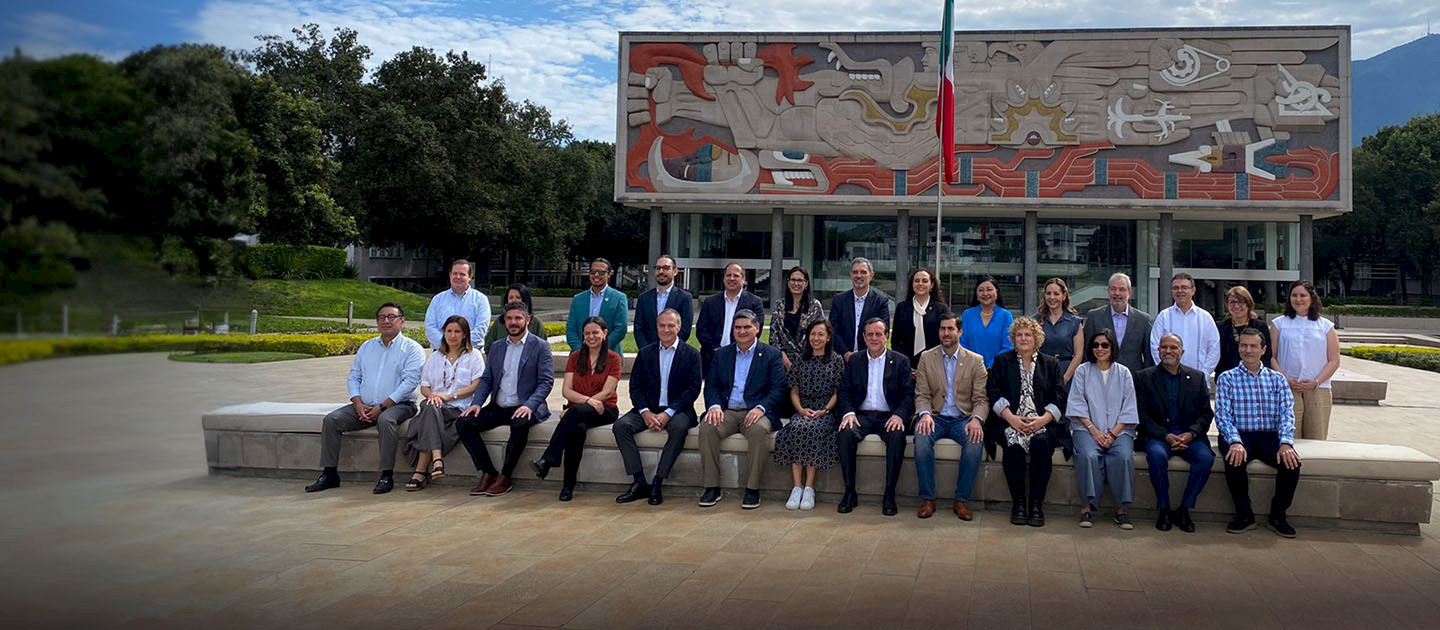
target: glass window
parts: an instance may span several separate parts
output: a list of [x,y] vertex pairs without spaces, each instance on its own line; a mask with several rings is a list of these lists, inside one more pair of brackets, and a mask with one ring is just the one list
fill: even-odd
[[897,242],[896,237],[896,222],[893,218],[871,217],[842,218],[818,217],[814,220],[814,253],[815,267],[812,271],[814,292],[825,303],[832,294],[851,289],[850,262],[854,257],[865,257],[872,262],[876,276],[872,281],[873,285],[894,296]]
[[1213,222],[1175,221],[1173,238],[1175,258],[1174,265],[1180,267],[1211,269],[1266,269],[1266,231],[1264,222]]
[[[1108,277],[1117,272],[1124,272],[1134,278],[1135,221],[1092,221],[1071,223],[1040,223],[1037,228],[1038,266],[1037,289],[1043,292],[1045,280],[1056,276],[1064,280],[1070,288],[1072,305],[1080,314],[1108,302]],[[1035,303],[1043,305],[1043,300],[1037,294]]]
[[[968,307],[972,301],[975,284],[985,275],[993,275],[999,284],[1000,296],[1006,308],[1018,313],[1023,307],[1022,284],[1024,236],[1022,221],[946,219],[939,235],[941,256],[940,283],[949,303],[958,310]],[[927,243],[923,249],[924,266],[933,266],[936,234],[925,229]]]

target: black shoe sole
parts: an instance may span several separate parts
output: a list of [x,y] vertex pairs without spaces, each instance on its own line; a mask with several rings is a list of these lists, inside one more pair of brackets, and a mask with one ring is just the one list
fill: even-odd
[[653,499],[648,500],[648,504],[653,506],[657,506],[663,504],[663,499],[655,499],[651,498]]
[[718,504],[723,497],[723,494],[722,496],[708,502],[702,498],[699,502],[699,507],[705,508],[712,507]]
[[1289,533],[1282,531],[1276,527],[1272,524],[1267,523],[1267,528],[1274,532],[1277,535],[1286,538],[1292,539],[1297,537],[1297,533],[1293,532]]
[[1239,534],[1256,529],[1257,525],[1256,523],[1250,523],[1244,527],[1237,529],[1226,526],[1226,532],[1232,534]]

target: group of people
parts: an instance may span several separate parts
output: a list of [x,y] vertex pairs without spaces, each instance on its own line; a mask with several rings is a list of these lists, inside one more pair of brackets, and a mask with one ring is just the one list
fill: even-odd
[[[1180,273],[1170,283],[1175,304],[1153,317],[1130,305],[1131,280],[1119,272],[1108,280],[1109,303],[1081,316],[1071,307],[1068,284],[1056,277],[1045,282],[1041,312],[1017,319],[1005,307],[995,278],[981,277],[962,312],[949,308],[934,272],[922,267],[909,274],[909,297],[897,303],[871,284],[875,269],[864,257],[851,261],[851,288],[832,297],[827,311],[812,293],[810,273],[797,266],[784,276],[786,290],[771,308],[769,344],[759,341],[766,324],[763,301],[745,288],[745,270],[736,262],[724,268],[724,290],[703,300],[696,317],[693,296],[675,284],[676,260],[667,254],[653,265],[656,286],[638,298],[633,332],[638,349],[629,383],[631,411],[618,413],[622,342],[629,332],[627,296],[609,286],[610,262],[597,258],[589,268],[591,287],[572,300],[566,335],[571,348],[561,387],[565,405],[545,452],[528,465],[539,478],[563,468],[562,502],[573,498],[587,429],[610,425],[632,483],[616,502],[663,503],[663,485],[691,429],[698,425],[705,508],[721,502],[720,443],[738,433],[748,442],[742,508],[757,508],[766,461],[790,467],[794,484],[786,508],[814,509],[816,471],[840,464],[846,489],[836,509],[845,514],[858,507],[856,459],[860,442],[871,433],[881,437],[886,453],[881,512],[893,516],[908,433],[912,436],[922,519],[936,512],[935,450],[938,440],[951,439],[962,448],[952,510],[959,519],[974,518],[968,503],[983,455],[1001,451],[1015,525],[1044,526],[1043,506],[1055,449],[1074,456],[1082,527],[1092,527],[1106,485],[1116,500],[1115,525],[1130,530],[1134,448],[1143,447],[1158,501],[1157,529],[1195,531],[1190,515],[1215,459],[1207,434],[1213,421],[1236,514],[1227,531],[1243,531],[1255,525],[1245,465],[1256,458],[1278,470],[1268,525],[1283,536],[1295,535],[1285,516],[1295,491],[1300,463],[1293,438],[1325,439],[1329,414],[1329,380],[1338,366],[1338,340],[1311,283],[1295,282],[1283,315],[1268,326],[1253,312],[1253,299],[1243,286],[1226,292],[1228,318],[1218,323],[1194,301],[1195,281]],[[444,453],[463,442],[481,476],[471,495],[497,496],[510,491],[532,427],[550,417],[546,400],[554,385],[552,355],[522,284],[507,289],[501,316],[490,326],[488,301],[470,285],[472,266],[461,259],[450,267],[451,288],[434,297],[426,317],[431,356],[401,334],[404,310],[390,303],[377,310],[378,336],[359,348],[349,378],[351,403],[324,418],[322,474],[307,492],[336,487],[340,433],[375,425],[380,431],[382,470],[374,492],[388,492],[395,483],[384,454],[395,452],[401,423],[409,422],[403,451],[414,470],[405,487],[414,491],[444,474]],[[1186,460],[1191,470],[1178,507],[1171,511],[1167,464],[1174,456]],[[636,438],[653,433],[664,445],[653,476],[644,472]],[[507,425],[503,463],[497,470],[480,434]]]

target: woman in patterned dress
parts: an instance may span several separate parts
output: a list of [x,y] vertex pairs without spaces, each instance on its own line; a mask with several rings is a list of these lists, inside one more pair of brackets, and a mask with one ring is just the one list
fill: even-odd
[[838,421],[831,413],[837,402],[837,393],[843,377],[843,359],[833,351],[834,331],[828,320],[823,318],[811,323],[806,334],[810,351],[795,361],[789,375],[790,397],[796,411],[777,435],[772,457],[775,464],[791,466],[794,487],[785,507],[789,509],[813,509],[815,504],[814,485],[817,469],[829,468],[839,461],[836,435]]
[[782,357],[787,371],[792,370],[795,362],[810,351],[805,333],[814,322],[825,317],[820,301],[812,296],[809,273],[802,267],[796,265],[787,274],[787,290],[782,298],[777,300],[772,312],[769,343],[782,351]]
[[[991,414],[986,427],[986,449],[993,459],[997,445],[1003,450],[1003,469],[1012,497],[1011,524],[1042,527],[1045,522],[1042,508],[1052,469],[1052,455],[1055,448],[1061,447],[1068,456],[1071,448],[1070,437],[1063,424],[1066,395],[1062,369],[1057,358],[1038,352],[1046,337],[1039,322],[1022,316],[1009,327],[1009,336],[1014,348],[997,356],[988,375],[987,392],[996,413]],[[1027,476],[1029,483],[1028,497],[1026,490]]]

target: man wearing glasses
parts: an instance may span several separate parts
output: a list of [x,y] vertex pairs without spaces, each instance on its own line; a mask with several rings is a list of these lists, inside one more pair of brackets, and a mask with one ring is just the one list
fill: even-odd
[[426,354],[420,344],[400,334],[404,321],[404,309],[395,303],[386,303],[377,310],[376,320],[379,336],[363,343],[354,357],[348,379],[349,404],[329,413],[322,421],[321,474],[314,483],[305,488],[306,492],[316,492],[340,486],[337,469],[340,455],[342,433],[376,427],[380,437],[379,460],[380,477],[372,491],[376,494],[386,493],[393,489],[393,466],[396,455],[398,426],[416,414],[415,393]]
[[1181,272],[1174,275],[1171,286],[1174,304],[1157,314],[1150,331],[1151,353],[1156,365],[1161,363],[1160,342],[1166,334],[1179,335],[1183,349],[1182,364],[1199,371],[1208,378],[1215,370],[1220,356],[1220,345],[1218,328],[1212,315],[1194,302],[1196,288],[1194,279],[1190,274]]
[[591,288],[576,295],[572,300],[567,321],[566,338],[571,351],[579,350],[582,345],[582,322],[588,317],[599,316],[605,320],[609,328],[608,347],[622,356],[622,343],[627,333],[628,313],[628,298],[624,293],[608,285],[612,269],[611,263],[606,258],[597,258],[590,264],[589,275]]
[[657,324],[658,314],[669,308],[675,309],[680,318],[679,339],[681,344],[687,342],[690,335],[693,318],[693,298],[688,292],[676,286],[674,282],[677,269],[675,259],[668,255],[662,255],[655,261],[654,268],[655,288],[647,291],[638,298],[635,317],[634,333],[637,349],[641,349],[658,341]]

